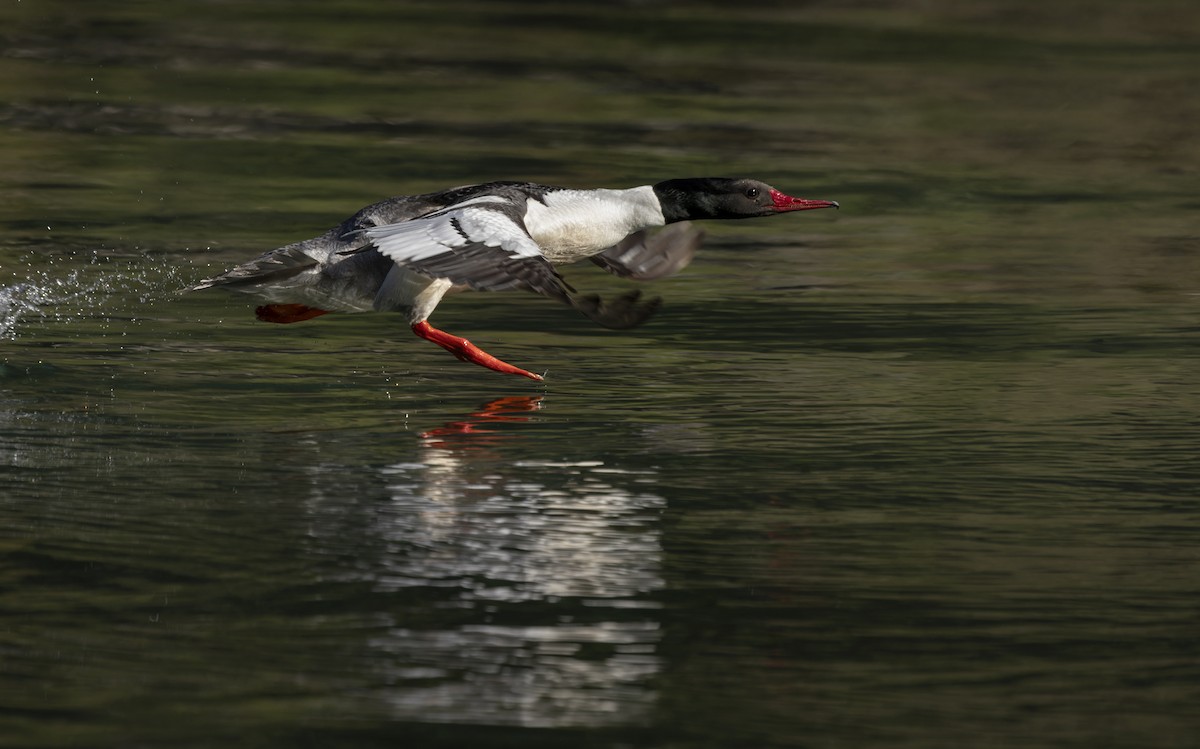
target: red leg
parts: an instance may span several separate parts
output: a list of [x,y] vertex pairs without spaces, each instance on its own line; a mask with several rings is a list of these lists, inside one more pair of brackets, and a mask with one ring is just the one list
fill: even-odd
[[540,382],[543,377],[506,363],[480,349],[465,338],[458,337],[432,327],[426,320],[412,325],[412,330],[417,336],[435,343],[453,354],[462,361],[474,363],[501,373],[520,375]]
[[305,321],[321,315],[327,314],[327,311],[300,304],[272,304],[256,307],[256,317],[262,321],[284,324]]

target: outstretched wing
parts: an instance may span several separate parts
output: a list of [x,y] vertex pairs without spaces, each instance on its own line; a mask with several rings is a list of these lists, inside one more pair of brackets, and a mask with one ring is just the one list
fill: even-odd
[[[590,258],[595,264],[620,277],[644,281],[653,280],[674,274],[690,263],[702,242],[704,234],[687,223],[676,223],[654,234],[643,231],[635,232],[613,247]],[[640,291],[634,290],[613,299],[606,300],[594,294],[571,296],[572,306],[593,321],[609,329],[629,329],[640,325],[652,316],[662,304],[662,298],[656,297],[643,300]]]
[[509,198],[497,196],[481,196],[457,204],[423,217],[399,223],[371,227],[360,231],[379,251],[400,266],[434,278],[445,278],[457,285],[465,285],[476,290],[528,289],[566,302],[571,289],[555,271],[526,230],[521,219],[522,209]]
[[632,234],[613,247],[591,258],[594,263],[617,276],[638,280],[653,280],[675,274],[691,262],[704,237],[703,232],[694,228],[689,223],[675,223],[654,234],[641,231]]

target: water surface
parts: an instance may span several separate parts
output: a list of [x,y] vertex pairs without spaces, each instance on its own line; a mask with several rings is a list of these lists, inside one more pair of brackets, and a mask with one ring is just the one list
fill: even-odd
[[[1200,732],[1200,507],[1197,503],[1197,192],[1198,12],[1188,3],[1015,3],[761,7],[696,4],[393,3],[109,4],[17,3],[5,9],[0,74],[0,497],[0,744],[25,747],[89,746],[870,747],[1190,747]],[[666,303],[643,329],[612,334],[533,294],[459,295],[440,307],[435,322],[518,365],[549,374],[543,385],[461,364],[385,315],[333,316],[290,327],[255,322],[250,299],[179,291],[262,250],[316,234],[379,197],[490,179],[528,179],[574,186],[623,186],[691,174],[753,174],[791,193],[840,200],[844,209],[706,227],[709,242],[690,269],[649,289]],[[619,294],[624,283],[582,266],[566,272],[578,288]]]

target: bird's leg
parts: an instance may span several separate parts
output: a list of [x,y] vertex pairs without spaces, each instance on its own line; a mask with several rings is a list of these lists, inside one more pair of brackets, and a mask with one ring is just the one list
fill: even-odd
[[435,343],[453,354],[462,361],[474,363],[501,373],[519,375],[541,382],[543,377],[506,363],[482,350],[466,339],[445,332],[435,328],[423,320],[412,325],[412,330],[417,336]]
[[262,321],[285,324],[305,321],[328,313],[328,311],[310,307],[300,304],[269,304],[256,308],[256,318]]

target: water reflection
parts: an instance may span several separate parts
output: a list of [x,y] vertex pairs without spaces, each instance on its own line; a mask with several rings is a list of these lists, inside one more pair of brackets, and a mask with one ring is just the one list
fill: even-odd
[[609,467],[601,460],[571,461],[516,459],[521,432],[497,428],[502,425],[532,426],[541,397],[500,398],[459,419],[423,433],[419,462],[398,462],[381,468],[389,496],[369,527],[381,552],[369,572],[377,589],[393,594],[398,602],[431,595],[446,621],[422,622],[405,607],[392,613],[385,633],[370,642],[388,688],[383,696],[394,716],[407,720],[529,726],[610,726],[644,722],[656,695],[649,681],[660,670],[660,628],[647,595],[663,587],[661,531],[657,524],[666,500],[647,490],[654,477]]
[[526,414],[539,409],[543,396],[503,396],[491,401],[461,420],[451,422],[423,433],[421,437],[430,448],[450,448],[455,446],[462,451],[497,444],[508,438],[490,427],[488,423],[525,422],[531,418]]

